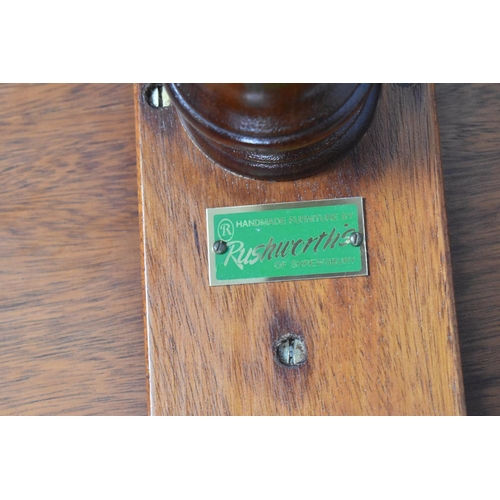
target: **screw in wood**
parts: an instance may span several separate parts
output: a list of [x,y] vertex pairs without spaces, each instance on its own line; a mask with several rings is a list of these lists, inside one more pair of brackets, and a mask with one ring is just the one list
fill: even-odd
[[145,96],[148,103],[151,107],[158,108],[164,108],[170,106],[170,100],[165,88],[164,84],[150,84],[146,86],[145,92]]
[[227,251],[228,247],[226,242],[221,240],[217,240],[213,245],[213,251],[217,254],[223,254]]
[[363,236],[359,232],[355,232],[351,234],[350,238],[350,242],[353,246],[358,247],[362,244],[363,240]]
[[307,359],[307,350],[303,339],[293,334],[288,334],[281,337],[276,341],[275,346],[276,357],[281,364],[290,367],[297,367],[303,365]]

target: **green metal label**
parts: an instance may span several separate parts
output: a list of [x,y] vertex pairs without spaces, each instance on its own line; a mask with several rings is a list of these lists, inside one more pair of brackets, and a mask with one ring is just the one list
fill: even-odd
[[362,276],[368,275],[362,198],[342,199],[207,209],[208,247],[210,271],[210,286],[333,277]]

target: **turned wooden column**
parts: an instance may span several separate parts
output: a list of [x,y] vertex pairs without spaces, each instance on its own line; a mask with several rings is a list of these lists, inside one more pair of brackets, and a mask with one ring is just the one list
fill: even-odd
[[356,144],[366,131],[371,122],[380,93],[380,84],[165,84],[169,95],[180,116],[184,128],[202,152],[223,167],[243,176],[273,180],[289,180],[308,176],[332,166],[333,162]]

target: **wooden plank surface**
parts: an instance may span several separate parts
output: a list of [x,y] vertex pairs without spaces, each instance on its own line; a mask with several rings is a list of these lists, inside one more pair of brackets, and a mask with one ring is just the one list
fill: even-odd
[[80,414],[144,414],[146,410],[146,383],[145,379],[135,161],[133,94],[131,85],[0,85],[0,263],[0,415]]
[[[143,414],[146,410],[140,291],[137,225],[133,96],[130,85],[34,86],[25,94],[24,85],[0,85],[0,165],[4,186],[16,187],[15,194],[3,188],[0,200],[0,297],[0,414]],[[490,85],[438,84],[436,89],[452,259],[468,414],[500,414],[500,310],[497,273],[499,259],[497,190],[500,184],[500,86]],[[39,254],[37,266],[26,263],[27,241],[35,245],[41,231],[34,226],[51,226],[54,230],[39,240],[48,260],[59,251],[57,280],[54,270],[44,270],[44,258]],[[71,186],[71,196],[76,200],[86,200],[86,208],[79,207],[80,216],[70,222],[65,181]],[[123,231],[123,235],[111,229],[105,236],[102,229],[107,212]],[[80,248],[78,257],[89,251],[88,265],[76,257],[71,264],[71,251]],[[61,184],[49,188],[42,178],[59,179]],[[79,288],[78,301],[68,301],[68,290],[74,295]],[[74,239],[76,244],[60,250],[62,243]],[[93,157],[91,173],[84,156]],[[98,361],[105,345],[107,361]],[[82,230],[88,214],[93,222]],[[108,277],[97,271],[98,266],[107,270]],[[119,245],[123,237],[129,244]]]
[[449,217],[449,229],[460,341],[461,345],[466,398],[468,413],[474,415],[500,415],[500,191],[500,84],[448,84],[437,86],[437,98],[447,205]]
[[[271,183],[240,178],[215,166],[190,142],[171,107],[164,110],[152,109],[145,103],[140,85],[136,92],[144,269],[145,297],[150,378],[150,412],[154,414],[294,415],[355,414],[462,414],[464,409],[445,218],[438,135],[432,86],[422,85],[404,88],[385,85],[373,126],[354,152],[344,159],[338,169],[304,180],[284,183]],[[365,200],[370,276],[210,288],[208,284],[204,209],[210,207],[334,198],[361,195]],[[303,335],[309,348],[309,362],[301,368],[292,370],[278,365],[273,358],[272,346],[275,339],[288,332]]]

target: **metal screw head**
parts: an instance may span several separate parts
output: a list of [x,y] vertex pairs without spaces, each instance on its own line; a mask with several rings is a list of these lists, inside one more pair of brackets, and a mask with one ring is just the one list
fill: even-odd
[[158,108],[164,108],[170,106],[170,100],[165,88],[164,84],[149,84],[146,88],[145,92],[145,96],[148,103],[151,107]]
[[353,246],[358,247],[362,244],[363,240],[363,235],[358,232],[355,232],[351,234],[350,238],[350,242]]
[[217,240],[213,245],[213,251],[217,254],[223,254],[227,251],[228,247],[226,242],[221,240]]
[[297,367],[303,365],[307,359],[307,350],[303,339],[293,334],[287,334],[279,339],[275,344],[276,355],[279,362],[284,365],[290,367]]

